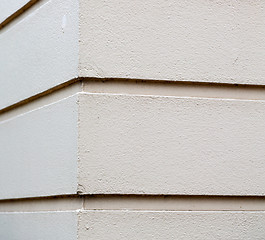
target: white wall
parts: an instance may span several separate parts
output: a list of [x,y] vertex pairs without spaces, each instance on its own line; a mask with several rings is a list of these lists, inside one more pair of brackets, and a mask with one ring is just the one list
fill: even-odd
[[8,240],[16,240],[20,239],[31,240],[41,239],[46,240],[50,239],[67,240],[77,240],[77,212],[73,211],[63,212],[54,212],[37,212],[15,213],[0,213],[0,238]]
[[0,146],[1,151],[0,172],[0,199],[35,197],[76,193],[77,185],[77,153],[78,149],[77,142],[78,134],[77,123],[78,119],[77,104],[76,96],[72,96],[52,104],[47,105],[4,121],[0,123]]
[[37,8],[12,23],[0,32],[0,71],[1,75],[0,82],[1,85],[0,92],[1,99],[0,104],[0,109],[2,109],[47,90],[58,85],[77,77],[78,65],[78,2],[74,0],[61,1],[59,0],[53,0],[49,1],[41,1]]
[[4,21],[19,10],[20,9],[28,3],[31,1],[27,0],[2,0],[0,3],[0,10],[1,8],[0,17],[0,23]]

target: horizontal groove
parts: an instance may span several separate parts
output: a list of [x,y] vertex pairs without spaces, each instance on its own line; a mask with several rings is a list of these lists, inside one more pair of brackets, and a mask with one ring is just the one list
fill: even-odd
[[154,95],[165,96],[194,97],[207,98],[230,99],[255,100],[265,100],[265,86],[255,85],[244,85],[234,84],[214,83],[191,82],[179,81],[165,81],[151,80],[129,79],[104,79],[100,81],[91,79],[83,79],[83,92],[102,93],[131,94],[140,95]]
[[185,196],[181,195],[177,196],[169,195],[85,195],[81,196],[75,195],[68,195],[70,196],[59,197],[47,197],[11,200],[4,200],[0,201],[0,212],[23,212],[46,211],[86,210],[128,210],[151,211],[265,211],[265,197],[245,196]]
[[0,31],[5,27],[6,27],[12,22],[19,17],[21,17],[29,11],[36,3],[42,2],[45,0],[31,0],[19,9],[9,16],[3,21],[0,24]]
[[53,103],[62,99],[70,96],[78,92],[82,91],[82,89],[81,82],[75,79],[47,91],[34,96],[19,103],[2,110],[0,110],[0,122],[1,122],[19,115],[30,111],[44,106]]
[[18,199],[0,200],[0,212],[21,212],[54,211],[62,211],[75,210],[82,209],[83,205],[83,198],[76,195],[66,195],[62,196],[44,197],[32,198]]
[[176,81],[152,80],[136,79],[96,78],[75,78],[66,82],[14,104],[0,110],[0,121],[10,118],[34,109],[38,106],[39,107],[49,104],[55,99],[59,99],[56,95],[68,95],[63,93],[68,91],[75,84],[81,86],[73,93],[81,92],[81,91],[89,93],[123,94],[142,95],[172,96],[179,97],[190,97],[207,98],[224,99],[257,100],[265,100],[265,86],[255,85],[224,84],[218,83],[211,83]]
[[89,209],[106,210],[122,210],[126,209],[137,210],[146,210],[159,211],[163,210],[168,211],[258,211],[265,210],[265,197],[236,197],[202,196],[139,196],[135,195],[129,196],[122,196],[114,195],[112,196],[97,196],[85,198],[84,205],[84,209],[89,210]]
[[78,78],[75,78],[68,81],[58,85],[54,87],[42,92],[25,99],[2,109],[0,109],[0,115],[6,112],[11,111],[11,110],[27,104],[36,100],[37,99],[41,98],[56,92],[62,89],[67,87],[67,86],[71,85],[79,80]]

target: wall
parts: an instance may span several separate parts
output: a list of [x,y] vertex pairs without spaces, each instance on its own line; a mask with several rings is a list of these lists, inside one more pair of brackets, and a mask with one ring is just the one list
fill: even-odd
[[0,53],[0,239],[9,239],[178,239],[263,239],[265,235],[265,179],[264,172],[265,114],[264,45],[265,39],[263,11],[264,3],[257,1],[143,1],[78,1],[40,0],[36,1],[5,1],[0,4]]

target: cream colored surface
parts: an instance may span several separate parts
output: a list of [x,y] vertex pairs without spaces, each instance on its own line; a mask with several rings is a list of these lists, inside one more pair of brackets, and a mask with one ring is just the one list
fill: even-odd
[[[81,0],[77,1],[69,0],[65,1],[55,0],[41,1],[31,9],[0,31],[0,50],[1,54],[0,65],[1,76],[0,109],[5,108],[62,84],[78,77],[116,78],[170,81],[183,81],[217,83],[264,85],[265,36],[264,3],[260,1],[196,1],[152,0],[146,1],[113,1],[97,0],[87,1]],[[7,8],[12,8],[12,4],[8,3]],[[8,96],[10,92],[15,93]],[[8,11],[3,12],[8,15]]]
[[264,145],[265,141],[264,130],[265,126],[264,101],[236,100],[178,97],[101,94],[84,94],[79,95],[79,191],[84,194],[155,194],[222,195],[264,195],[265,180],[264,173],[265,165],[264,160],[265,150]]
[[55,102],[79,92],[96,93],[108,93],[132,95],[146,95],[169,96],[194,97],[228,99],[257,100],[265,100],[265,86],[240,86],[220,84],[206,84],[187,82],[172,82],[148,81],[121,79],[112,80],[90,79],[88,78],[77,81],[71,84],[67,83],[51,89],[47,92],[36,97],[33,97],[26,101],[12,107],[7,111],[0,111],[0,121],[2,121],[27,112],[51,103]]
[[217,195],[264,196],[264,146],[265,138],[264,133],[264,100],[239,100],[187,97],[110,94],[78,93],[76,95],[5,120],[0,125],[1,165],[1,199],[73,194],[140,194]]
[[239,1],[221,0],[208,1],[202,0],[150,0],[144,1],[140,0],[132,1],[98,0],[80,0],[80,57],[79,72],[80,76],[91,77],[129,78],[180,81],[211,82],[250,84],[265,84],[265,50],[265,23],[264,12],[265,2],[254,0]]
[[173,96],[186,97],[218,98],[219,99],[232,99],[255,100],[265,100],[265,86],[245,86],[239,85],[217,84],[207,84],[188,82],[173,82],[133,80],[126,79],[114,80],[109,79],[105,81],[104,80],[100,81],[100,79],[95,80],[91,79],[83,80],[83,91],[91,93],[105,93],[141,95]]
[[139,210],[168,211],[265,211],[265,199],[258,197],[231,197],[205,196],[207,197],[199,196],[133,196],[115,196],[104,196],[84,197],[84,209],[97,210]]
[[56,239],[73,240],[94,239],[223,239],[265,239],[265,178],[264,174],[265,136],[265,77],[265,36],[264,1],[178,0],[117,1],[95,0],[41,0],[25,11],[26,0],[4,1],[0,3],[0,218],[0,239],[15,240]]
[[264,212],[199,212],[193,212],[133,211],[80,211],[79,213],[75,211],[51,212],[19,213],[0,213],[0,235],[1,239],[7,239],[18,240],[25,239],[29,240],[41,239],[45,240],[55,239],[72,240],[77,239],[81,240],[86,239],[107,239],[126,239],[190,239],[251,239],[263,239],[265,219]]
[[81,211],[79,220],[80,224],[79,229],[79,240],[91,239],[96,240],[109,239],[113,240],[122,239],[138,240],[139,239],[157,239],[161,240],[170,239],[193,240],[234,239],[247,240],[251,239],[260,240],[264,238],[265,234],[265,212],[220,212],[173,212],[133,211]]

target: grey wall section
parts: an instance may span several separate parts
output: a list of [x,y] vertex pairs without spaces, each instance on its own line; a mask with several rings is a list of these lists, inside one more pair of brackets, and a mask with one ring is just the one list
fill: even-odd
[[5,19],[9,17],[21,8],[31,0],[1,0],[0,5],[1,12],[0,13],[0,23],[4,21]]
[[265,195],[265,182],[264,170],[265,140],[265,124],[264,101],[168,97],[150,96],[98,94],[80,94],[80,148],[79,183],[83,186],[81,190],[85,193],[152,194],[182,194],[205,195]]
[[7,29],[0,34],[0,70],[1,74],[0,83],[0,109],[4,108],[65,82],[77,77],[78,65],[78,1],[69,0],[65,1],[55,0],[44,2],[34,11],[24,17],[24,18]]
[[265,50],[265,27],[264,12],[265,2],[253,0],[237,1],[221,0],[208,1],[202,0],[168,0],[126,1],[104,0],[80,0],[80,33],[81,37],[80,48],[80,76],[89,76],[134,78],[143,79],[178,80],[210,82],[254,84],[265,84]]
[[77,240],[77,212],[73,211],[65,212],[60,212],[38,212],[32,213],[28,212],[16,213],[0,213],[0,238],[4,240],[19,240],[23,239],[28,240],[35,240],[39,239],[44,240]]
[[78,149],[77,145],[78,131],[77,127],[78,113],[77,98],[73,96],[63,100],[26,113],[0,123],[0,150],[1,154],[0,169],[0,199],[44,196],[76,193],[77,183],[77,153]]
[[171,239],[188,240],[192,239],[201,240],[213,240],[234,239],[247,240],[251,239],[258,240],[264,239],[265,233],[264,225],[265,225],[265,212],[152,212],[144,211],[140,212],[120,211],[85,211],[80,214],[79,240],[91,239],[96,240],[108,239],[112,240],[125,239],[135,240],[142,239],[162,239],[167,240]]

